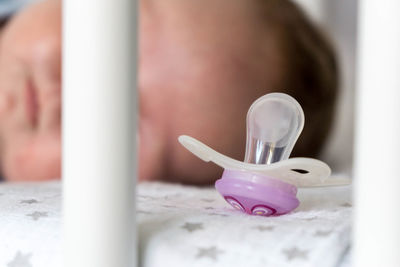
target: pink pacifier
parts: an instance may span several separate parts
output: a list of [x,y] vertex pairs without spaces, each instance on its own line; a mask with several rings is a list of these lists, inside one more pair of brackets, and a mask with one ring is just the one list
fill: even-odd
[[296,196],[298,187],[328,186],[349,184],[349,180],[329,178],[331,171],[328,165],[321,161],[309,158],[288,158],[304,126],[304,113],[299,103],[289,95],[281,93],[270,93],[256,100],[251,106],[247,115],[247,141],[245,158],[244,162],[238,161],[217,152],[194,138],[183,135],[179,137],[179,142],[190,151],[204,161],[211,161],[225,169],[221,178],[215,184],[216,188],[228,203],[236,209],[249,214],[266,216],[286,214],[298,207],[299,201]]

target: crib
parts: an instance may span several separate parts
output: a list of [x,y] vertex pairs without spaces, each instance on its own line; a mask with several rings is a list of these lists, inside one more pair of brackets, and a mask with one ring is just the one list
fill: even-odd
[[[400,112],[400,79],[398,73],[400,58],[399,3],[395,1],[349,1],[297,0],[307,11],[315,21],[336,37],[343,68],[343,88],[334,136],[323,157],[334,166],[334,177],[354,177],[353,185],[319,190],[303,189],[299,190],[300,206],[295,212],[283,216],[266,218],[246,215],[231,210],[214,189],[161,183],[136,183],[135,145],[137,103],[134,91],[136,80],[131,70],[136,68],[136,43],[137,1],[125,0],[112,1],[70,0],[63,3],[64,20],[63,27],[63,88],[69,88],[63,92],[63,181],[34,184],[0,184],[0,266],[71,266],[78,267],[141,266],[145,267],[176,266],[323,266],[331,267],[368,266],[399,266],[400,262],[400,211],[397,206],[400,200],[396,190],[400,185],[396,173],[397,148],[399,148],[400,123],[397,117]],[[95,45],[82,49],[78,46],[77,39],[82,43]],[[354,156],[352,146],[353,124],[355,124]],[[351,116],[355,102],[355,119]],[[86,87],[84,92],[75,89]],[[357,50],[357,59],[353,56]]]

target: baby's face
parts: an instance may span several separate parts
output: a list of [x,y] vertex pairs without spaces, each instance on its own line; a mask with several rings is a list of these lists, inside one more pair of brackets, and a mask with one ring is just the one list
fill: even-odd
[[61,35],[60,31],[61,23],[57,9],[56,2],[52,1],[47,4],[40,4],[14,18],[2,32],[0,46],[0,122],[1,158],[3,175],[9,180],[41,180],[60,176],[61,140],[60,126],[61,108]]
[[[276,39],[257,13],[257,9],[245,1],[220,0],[192,1],[183,0],[159,1],[141,1],[140,19],[138,88],[140,100],[139,145],[139,175],[142,180],[164,179],[184,181],[195,183],[207,182],[217,178],[218,168],[205,164],[180,147],[177,138],[181,133],[191,135],[227,154],[240,159],[244,154],[246,112],[253,100],[271,90],[276,90],[280,80],[280,71],[283,67]],[[15,18],[3,33],[0,51],[0,126],[3,172],[8,180],[41,180],[60,176],[61,140],[60,130],[61,98],[61,23],[60,4],[54,0],[34,6]]]

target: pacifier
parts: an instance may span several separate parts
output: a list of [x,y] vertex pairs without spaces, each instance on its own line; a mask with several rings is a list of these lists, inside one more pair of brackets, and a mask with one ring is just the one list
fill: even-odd
[[266,216],[286,214],[298,207],[299,201],[296,196],[298,187],[309,187],[343,185],[351,183],[348,179],[338,179],[330,178],[331,171],[328,165],[318,159],[304,158],[288,158],[304,126],[304,113],[299,103],[291,96],[281,93],[272,93],[263,96],[255,101],[251,106],[247,115],[247,142],[244,162],[233,159],[217,152],[194,138],[183,135],[178,138],[179,142],[188,150],[206,162],[211,161],[225,169],[220,180],[216,181],[215,186],[217,190],[232,207],[248,214]]

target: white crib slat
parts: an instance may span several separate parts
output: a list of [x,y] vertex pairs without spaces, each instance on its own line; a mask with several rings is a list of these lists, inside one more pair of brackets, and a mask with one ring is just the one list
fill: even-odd
[[135,73],[137,4],[135,0],[63,0],[63,132],[64,242],[65,261],[63,266],[86,267],[90,266],[103,267],[117,266],[124,267],[136,266],[135,229],[134,225],[135,153],[136,99],[135,90],[136,78]]
[[400,88],[400,2],[393,0],[386,1],[372,0],[360,1],[360,15],[359,24],[360,28],[359,43],[359,59],[357,103],[355,171],[356,184],[355,201],[355,249],[354,258],[355,266],[400,266],[400,192],[400,172],[399,168],[400,156]]

